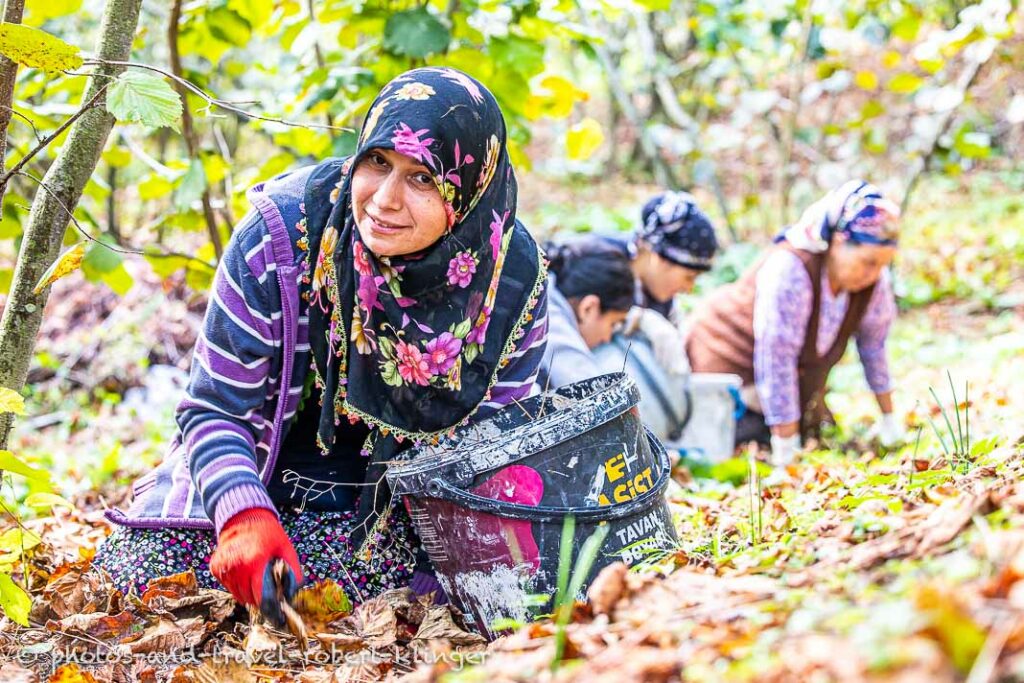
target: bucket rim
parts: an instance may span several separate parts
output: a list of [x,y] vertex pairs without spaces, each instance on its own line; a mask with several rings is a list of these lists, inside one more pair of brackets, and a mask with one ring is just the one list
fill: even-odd
[[[578,402],[574,410],[558,409],[525,422],[503,433],[501,439],[464,443],[457,438],[467,435],[506,411],[525,410],[520,403],[507,406],[477,423],[458,428],[453,442],[448,440],[411,449],[406,454],[408,458],[391,464],[387,470],[386,475],[394,491],[400,494],[412,494],[422,492],[431,477],[423,477],[429,473],[465,461],[466,449],[473,449],[476,458],[481,459],[494,452],[508,452],[515,450],[510,446],[518,440],[522,443],[529,439],[531,455],[556,446],[578,436],[580,432],[573,430],[556,430],[556,426],[580,421],[579,408],[590,407],[594,419],[589,421],[590,429],[597,427],[637,406],[640,400],[640,392],[635,380],[626,373],[616,372],[601,375],[540,393],[526,401],[538,402],[546,397],[572,398]],[[596,384],[598,388],[581,399],[567,395],[572,389],[586,383]],[[473,474],[475,476],[529,456],[523,456]],[[456,481],[464,486],[469,481]]]
[[578,523],[596,523],[618,520],[638,514],[663,495],[671,478],[671,463],[665,447],[649,428],[644,427],[644,433],[651,448],[658,468],[658,477],[648,490],[626,501],[613,503],[609,505],[580,507],[576,508],[556,506],[531,506],[488,498],[459,488],[440,478],[434,478],[428,484],[425,493],[427,497],[454,503],[470,510],[492,514],[499,517],[536,522],[547,522],[560,520],[570,515],[575,517]]

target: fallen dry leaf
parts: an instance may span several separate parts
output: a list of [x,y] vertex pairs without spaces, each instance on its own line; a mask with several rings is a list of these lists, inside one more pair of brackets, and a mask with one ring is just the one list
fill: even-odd
[[615,562],[602,569],[589,588],[587,595],[594,615],[609,613],[617,601],[624,595],[626,587],[625,578],[628,571],[627,564],[620,562]]
[[90,672],[80,669],[77,664],[72,663],[60,666],[48,679],[48,683],[97,683],[97,680]]
[[144,624],[142,620],[128,610],[124,610],[113,616],[103,613],[75,614],[60,620],[52,620],[46,623],[47,630],[65,633],[79,633],[94,639],[107,640],[115,639],[120,642],[132,637],[138,636],[142,631]]

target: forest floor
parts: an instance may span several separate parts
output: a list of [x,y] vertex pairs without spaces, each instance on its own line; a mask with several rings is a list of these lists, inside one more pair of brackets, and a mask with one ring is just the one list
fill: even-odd
[[[947,297],[902,313],[890,339],[891,362],[910,441],[900,448],[880,453],[868,436],[875,409],[852,352],[834,374],[830,402],[840,424],[836,432],[783,470],[751,465],[746,456],[710,467],[678,468],[670,499],[680,540],[678,550],[628,572],[621,565],[608,568],[591,588],[589,604],[577,606],[563,634],[549,618],[530,624],[490,644],[462,630],[447,608],[427,607],[400,590],[364,603],[349,614],[331,584],[311,591],[303,609],[310,637],[304,652],[293,635],[254,624],[223,592],[197,589],[190,576],[170,577],[140,596],[119,594],[89,565],[97,544],[110,532],[102,509],[124,503],[129,482],[160,459],[204,304],[181,287],[147,278],[139,268],[136,287],[122,299],[72,276],[56,285],[33,369],[27,416],[20,420],[11,451],[48,472],[75,509],[56,504],[50,511],[11,510],[22,520],[0,535],[0,554],[33,545],[14,577],[25,577],[33,599],[29,627],[0,621],[0,681],[370,681],[407,676],[409,680],[457,683],[511,681],[1005,681],[1024,680],[1024,406],[1024,299],[1016,285],[999,287],[994,297]],[[944,265],[917,261],[911,286],[937,286]],[[34,484],[17,480],[13,492],[21,502]]]

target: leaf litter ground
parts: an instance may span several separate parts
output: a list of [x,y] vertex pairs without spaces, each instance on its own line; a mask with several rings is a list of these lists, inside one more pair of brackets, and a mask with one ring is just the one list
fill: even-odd
[[[952,306],[935,305],[902,317],[892,341],[893,366],[908,415],[910,444],[898,450],[880,454],[867,438],[868,400],[853,363],[837,370],[833,405],[843,429],[788,468],[774,471],[741,458],[712,467],[679,468],[670,497],[681,541],[676,551],[632,570],[612,564],[591,587],[589,605],[578,605],[564,634],[564,658],[554,663],[558,630],[549,619],[527,625],[489,645],[461,628],[458,614],[422,603],[406,591],[393,591],[348,611],[336,584],[318,585],[301,601],[309,635],[304,651],[292,635],[257,624],[223,592],[198,589],[189,573],[163,579],[141,596],[119,594],[89,562],[95,546],[108,532],[100,508],[112,488],[78,496],[79,509],[24,522],[44,540],[33,552],[28,579],[34,601],[29,629],[5,621],[0,630],[0,681],[371,681],[404,678],[417,681],[721,681],[987,681],[1024,679],[1024,452],[1018,437],[1024,426],[1014,393],[1024,378],[1024,326],[1018,312],[969,316]],[[960,419],[970,416],[971,446],[964,455],[948,452],[957,430],[953,405],[946,372],[958,387],[970,382],[969,406],[960,394]],[[98,433],[118,411],[82,416],[77,441]],[[20,442],[47,449],[45,428]]]

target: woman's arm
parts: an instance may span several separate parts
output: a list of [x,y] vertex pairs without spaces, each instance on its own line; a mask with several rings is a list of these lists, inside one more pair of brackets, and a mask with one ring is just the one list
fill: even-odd
[[[251,214],[233,234],[216,272],[203,325],[194,349],[187,396],[178,406],[176,416],[186,450],[191,475],[210,519],[214,522],[218,535],[225,522],[240,511],[255,508],[276,510],[258,474],[255,447],[264,430],[272,427],[262,418],[262,408],[268,394],[269,375],[275,354],[280,354],[280,310],[268,290],[275,273],[266,269],[261,247],[266,231],[258,214]],[[258,275],[250,266],[247,257],[262,266]],[[278,378],[286,388],[290,378]]]
[[813,291],[810,279],[799,258],[787,251],[780,250],[767,259],[757,276],[754,312],[754,372],[757,391],[767,424],[775,435],[785,438],[796,434],[801,416],[798,377],[798,365],[813,304]]
[[858,351],[867,381],[875,396],[882,413],[887,414],[893,411],[891,396],[892,384],[887,360],[886,345],[888,333],[896,316],[897,310],[889,276],[887,271],[883,271],[873,293],[864,316],[855,335]]

